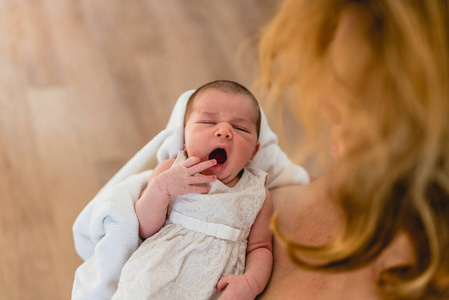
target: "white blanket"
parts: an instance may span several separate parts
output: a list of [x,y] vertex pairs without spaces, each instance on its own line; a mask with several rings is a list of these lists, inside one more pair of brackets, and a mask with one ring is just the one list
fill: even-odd
[[[138,233],[138,222],[134,209],[134,204],[145,186],[152,169],[160,162],[167,159],[176,157],[178,151],[183,149],[183,122],[186,103],[194,90],[190,90],[180,96],[173,110],[166,128],[155,137],[146,145],[104,186],[93,200],[88,204],[75,221],[73,229],[76,252],[86,261],[76,271],[74,284],[72,292],[72,299],[83,299],[90,300],[111,299],[116,290],[122,267],[142,241]],[[270,129],[266,117],[262,111],[261,129],[259,139],[261,145],[259,151],[253,159],[249,166],[261,169],[267,172],[267,185],[270,189],[285,185],[309,183],[309,176],[303,168],[292,163],[278,145],[277,137]]]

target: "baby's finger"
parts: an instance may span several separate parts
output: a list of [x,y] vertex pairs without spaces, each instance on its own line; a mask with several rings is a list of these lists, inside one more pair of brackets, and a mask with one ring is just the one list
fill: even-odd
[[224,278],[223,278],[219,280],[216,287],[218,292],[221,292],[228,286],[229,282]]
[[185,194],[192,193],[201,194],[205,194],[209,193],[210,189],[210,187],[205,185],[192,185],[187,188],[186,189]]
[[210,160],[198,163],[190,167],[188,167],[188,173],[191,175],[193,175],[201,172],[217,164],[217,162],[215,159],[211,159],[213,160]]
[[180,165],[182,165],[187,168],[189,168],[194,165],[200,162],[200,158],[196,157],[197,156],[193,156],[188,158]]
[[191,184],[202,184],[212,182],[216,180],[218,178],[214,175],[206,175],[198,174],[195,176],[191,176],[188,181],[190,185]]

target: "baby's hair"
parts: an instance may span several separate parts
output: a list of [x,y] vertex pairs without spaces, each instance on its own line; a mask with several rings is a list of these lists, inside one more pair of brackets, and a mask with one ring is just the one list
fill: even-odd
[[256,125],[257,135],[258,138],[260,133],[261,117],[261,112],[260,107],[257,100],[253,94],[245,87],[237,82],[226,80],[217,80],[205,84],[199,87],[190,97],[186,105],[186,109],[184,119],[184,127],[186,123],[191,112],[195,97],[199,94],[205,91],[210,89],[214,89],[228,94],[239,95],[243,95],[247,96],[253,102],[255,111],[257,115]]

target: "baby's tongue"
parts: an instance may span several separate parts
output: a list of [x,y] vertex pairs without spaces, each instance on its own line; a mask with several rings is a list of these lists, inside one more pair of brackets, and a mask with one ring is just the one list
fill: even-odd
[[210,159],[215,159],[217,162],[217,164],[222,164],[226,162],[227,158],[226,151],[223,149],[218,148],[220,149],[215,149],[214,151],[210,153],[209,158]]

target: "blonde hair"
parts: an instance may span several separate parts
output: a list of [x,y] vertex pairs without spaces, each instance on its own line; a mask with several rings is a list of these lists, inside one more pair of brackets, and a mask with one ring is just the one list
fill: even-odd
[[[413,245],[416,256],[415,264],[384,271],[379,278],[378,287],[385,297],[395,299],[448,299],[449,295],[449,10],[447,1],[439,0],[352,0],[286,0],[265,31],[260,47],[261,83],[269,90],[271,99],[285,98],[316,148],[323,146],[320,137],[328,137],[326,126],[317,113],[317,108],[330,102],[320,98],[328,82],[335,81],[328,54],[342,11],[354,4],[363,15],[364,34],[363,41],[367,42],[371,50],[370,63],[364,70],[365,76],[358,78],[357,85],[346,84],[344,77],[338,82],[346,92],[347,99],[343,102],[345,113],[352,118],[342,124],[347,135],[360,143],[339,161],[330,192],[340,203],[347,217],[345,233],[330,244],[320,247],[310,247],[298,244],[284,237],[274,222],[274,230],[277,237],[285,243],[288,253],[294,262],[308,268],[339,271],[358,267],[373,261],[390,243],[400,230],[407,232]],[[319,265],[307,263],[297,256],[325,259],[326,263]],[[374,89],[377,93],[368,93]]]

